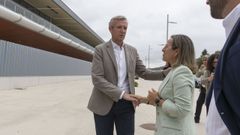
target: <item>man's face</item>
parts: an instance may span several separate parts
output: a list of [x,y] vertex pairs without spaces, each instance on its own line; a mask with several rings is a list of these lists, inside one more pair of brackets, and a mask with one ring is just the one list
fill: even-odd
[[207,4],[210,6],[211,16],[214,18],[218,19],[222,19],[226,16],[223,16],[223,11],[225,7],[227,4],[228,0],[207,0]]
[[125,37],[127,31],[128,23],[126,20],[123,20],[119,21],[114,21],[113,25],[112,26],[111,25],[109,29],[110,31],[112,36],[112,40],[117,43],[120,44],[122,44]]

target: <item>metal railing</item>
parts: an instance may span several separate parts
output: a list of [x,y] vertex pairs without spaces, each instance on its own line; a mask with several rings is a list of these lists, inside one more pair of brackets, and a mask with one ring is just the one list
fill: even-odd
[[83,46],[91,50],[94,50],[94,48],[86,43],[82,41],[74,36],[63,30],[57,26],[46,20],[29,10],[14,2],[15,1],[7,0],[0,0],[0,5],[2,5],[7,8],[15,12],[20,14],[25,17],[41,25],[46,27],[48,29],[63,36],[72,40],[77,43],[78,43]]

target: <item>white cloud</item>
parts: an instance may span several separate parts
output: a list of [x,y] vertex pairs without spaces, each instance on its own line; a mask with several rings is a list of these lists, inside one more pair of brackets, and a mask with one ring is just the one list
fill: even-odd
[[129,22],[128,32],[125,41],[138,49],[140,56],[145,63],[148,55],[148,46],[151,46],[150,52],[151,64],[153,66],[159,66],[162,62],[162,53],[161,51],[162,47],[157,45],[165,43],[166,39],[166,15],[169,14],[170,20],[178,23],[176,24],[169,24],[169,36],[172,34],[186,34],[193,40],[196,52],[196,56],[200,56],[203,49],[207,49],[210,54],[222,48],[225,40],[224,30],[220,20],[211,19],[209,6],[205,4],[205,1],[197,0],[104,0],[106,1],[98,0],[63,0],[81,19],[101,37],[107,42],[110,38],[110,34],[108,30],[108,22],[112,16],[123,15],[127,17]]

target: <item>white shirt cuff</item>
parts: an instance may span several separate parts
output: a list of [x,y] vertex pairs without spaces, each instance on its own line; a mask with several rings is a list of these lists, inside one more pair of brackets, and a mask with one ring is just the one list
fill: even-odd
[[124,90],[121,94],[120,99],[122,99],[125,92]]

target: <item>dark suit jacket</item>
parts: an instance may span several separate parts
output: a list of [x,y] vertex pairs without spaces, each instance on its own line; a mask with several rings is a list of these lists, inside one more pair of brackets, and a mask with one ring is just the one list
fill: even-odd
[[[111,41],[110,41],[103,44],[99,45],[95,48],[95,52],[93,57],[92,66],[92,80],[94,87],[88,104],[88,108],[93,112],[100,115],[106,115],[110,110],[113,104],[113,103],[118,101],[122,92],[117,86],[118,80],[117,64],[113,49],[113,47]],[[133,47],[129,45],[125,44],[124,46],[126,62],[127,70],[127,75],[129,82],[130,88],[129,92],[133,94],[135,93],[134,84],[135,73],[136,73],[142,78],[150,80],[163,80],[168,72],[163,71],[155,71],[147,70],[140,59],[136,49]]]
[[232,135],[239,135],[240,133],[240,18],[239,18],[227,40],[224,46],[218,62],[215,74],[214,81],[210,89],[210,91],[208,95],[206,103],[207,107],[209,106],[210,101],[213,89],[215,98],[216,106],[221,117]]

